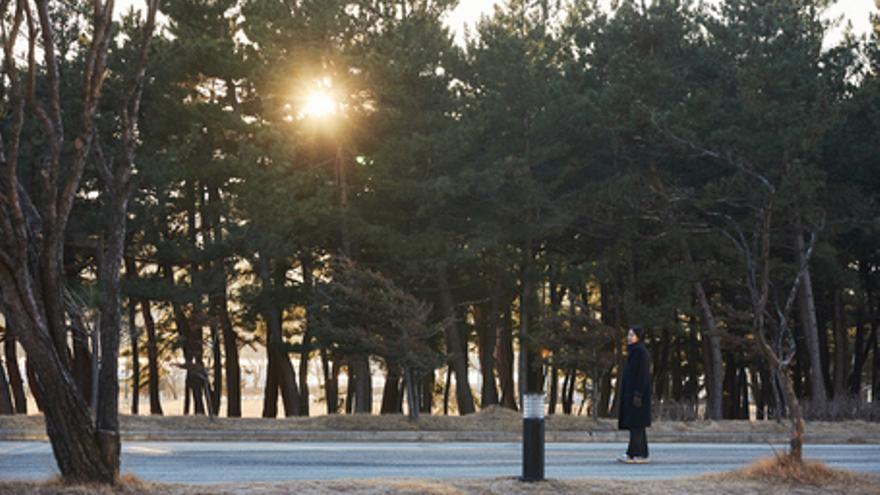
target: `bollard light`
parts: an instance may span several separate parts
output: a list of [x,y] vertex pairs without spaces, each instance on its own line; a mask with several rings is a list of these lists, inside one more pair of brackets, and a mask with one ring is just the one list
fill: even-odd
[[533,393],[524,395],[523,406],[523,470],[522,481],[544,481],[544,445],[545,441],[544,397],[543,393]]

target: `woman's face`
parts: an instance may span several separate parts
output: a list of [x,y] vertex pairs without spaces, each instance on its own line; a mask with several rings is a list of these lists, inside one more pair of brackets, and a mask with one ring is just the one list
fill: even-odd
[[632,329],[630,329],[627,334],[627,343],[630,344],[634,344],[638,342],[638,337]]

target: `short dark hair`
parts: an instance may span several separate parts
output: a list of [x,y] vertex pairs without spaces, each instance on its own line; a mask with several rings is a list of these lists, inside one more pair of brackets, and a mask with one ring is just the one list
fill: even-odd
[[630,326],[630,330],[637,336],[640,342],[644,340],[645,334],[645,329],[640,325],[636,324]]

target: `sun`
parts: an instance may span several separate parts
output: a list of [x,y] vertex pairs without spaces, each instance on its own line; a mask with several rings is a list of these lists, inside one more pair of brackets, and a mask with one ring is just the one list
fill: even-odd
[[302,118],[323,118],[332,116],[336,114],[338,109],[338,104],[328,92],[318,89],[309,93],[304,100],[304,105],[301,111]]

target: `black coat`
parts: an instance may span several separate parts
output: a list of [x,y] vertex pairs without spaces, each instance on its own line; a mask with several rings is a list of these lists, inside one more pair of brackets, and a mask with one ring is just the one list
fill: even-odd
[[[619,408],[619,429],[643,428],[651,425],[651,398],[650,357],[645,345],[641,342],[634,344],[628,345],[627,358],[622,377],[621,391],[621,402]],[[634,399],[637,395],[641,398],[641,407],[634,406]]]

